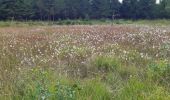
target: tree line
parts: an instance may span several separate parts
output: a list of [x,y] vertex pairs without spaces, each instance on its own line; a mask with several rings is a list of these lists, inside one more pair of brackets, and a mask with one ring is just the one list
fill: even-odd
[[121,3],[117,0],[0,0],[0,20],[7,20],[11,19],[20,20],[44,20],[75,19],[90,19],[113,18],[136,19],[146,19],[165,18],[170,18],[170,0],[161,0],[160,4],[156,4],[156,0],[125,0]]

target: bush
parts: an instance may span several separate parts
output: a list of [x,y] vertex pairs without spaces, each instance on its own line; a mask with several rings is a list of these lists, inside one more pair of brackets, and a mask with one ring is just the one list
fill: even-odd
[[76,84],[72,86],[64,84],[61,84],[59,81],[56,86],[56,91],[55,96],[57,100],[76,100],[76,92],[78,91],[76,91],[78,88]]

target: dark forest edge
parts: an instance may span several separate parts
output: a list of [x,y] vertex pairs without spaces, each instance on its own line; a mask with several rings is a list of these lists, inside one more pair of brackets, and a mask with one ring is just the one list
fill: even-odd
[[113,19],[117,18],[122,19],[134,19],[132,20],[141,19],[165,19],[170,18],[170,0],[161,0],[160,4],[155,4],[156,0],[125,0],[121,3],[117,0],[0,0],[0,20],[21,20],[19,21],[26,20],[44,20],[42,21],[49,20],[53,21],[57,20],[74,19],[100,19],[104,18],[105,19]]

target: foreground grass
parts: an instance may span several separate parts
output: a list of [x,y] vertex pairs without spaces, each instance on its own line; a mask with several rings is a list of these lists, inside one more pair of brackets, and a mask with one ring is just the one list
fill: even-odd
[[170,73],[170,34],[169,26],[159,26],[161,27],[146,25],[147,26],[139,25],[97,25],[85,25],[63,26],[52,26],[44,25],[46,26],[19,27],[9,26],[0,28],[0,99],[7,100],[21,100],[19,99],[28,100],[68,100],[134,100],[170,100]]

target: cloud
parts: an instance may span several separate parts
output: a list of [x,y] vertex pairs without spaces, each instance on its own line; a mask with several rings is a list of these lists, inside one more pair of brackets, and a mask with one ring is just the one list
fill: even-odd
[[[160,0],[156,0],[157,5],[159,2],[160,4]],[[124,1],[122,0],[118,0],[122,3]]]

